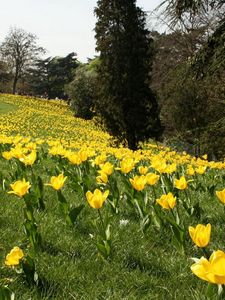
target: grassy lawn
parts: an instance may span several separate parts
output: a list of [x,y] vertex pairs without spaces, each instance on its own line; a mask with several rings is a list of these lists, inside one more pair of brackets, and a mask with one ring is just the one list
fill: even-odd
[[[51,176],[63,170],[68,177],[62,192],[72,207],[84,204],[85,206],[73,226],[68,226],[59,208],[56,192],[50,187],[44,186],[44,201],[46,206],[45,210],[35,209],[35,216],[42,239],[42,243],[39,249],[35,252],[31,249],[24,233],[23,226],[24,219],[23,214],[24,200],[16,196],[7,194],[10,189],[10,183],[16,180],[10,179],[8,162],[1,160],[2,175],[5,180],[5,185],[0,190],[1,205],[0,210],[0,224],[1,244],[0,259],[3,265],[1,272],[2,278],[10,278],[10,287],[16,294],[16,299],[76,299],[202,299],[207,299],[202,296],[205,291],[207,284],[192,274],[190,267],[193,263],[190,258],[203,256],[203,252],[195,247],[190,239],[187,231],[185,231],[185,253],[180,252],[173,243],[174,235],[169,224],[165,222],[159,230],[153,222],[144,234],[140,226],[140,216],[137,209],[131,206],[123,200],[119,205],[119,210],[117,214],[113,213],[111,206],[106,202],[101,210],[103,219],[110,217],[112,246],[110,257],[106,260],[98,253],[96,246],[96,232],[94,223],[101,224],[97,211],[89,206],[84,193],[77,189],[74,168],[64,160],[50,157],[42,154],[43,158],[32,167],[32,173],[41,175],[44,184],[49,182]],[[182,207],[180,212],[183,217],[182,223],[186,229],[190,225],[194,226],[199,223],[212,225],[212,240],[209,250],[224,249],[224,230],[222,225],[224,221],[224,213],[223,208],[216,197],[211,195],[207,190],[203,191],[190,188],[189,192],[193,202],[198,201],[202,211],[200,215],[189,216]],[[8,252],[15,246],[20,246],[27,253],[32,253],[39,277],[39,285],[29,285],[22,274],[16,274],[14,270],[8,267],[4,267],[4,260]],[[222,187],[224,180],[216,171],[210,171],[204,179],[198,176],[197,180],[204,186],[211,185],[215,176],[217,176],[218,190]],[[149,201],[148,208],[150,212],[154,196],[149,188]],[[28,167],[24,176],[31,181],[32,175]],[[155,190],[158,197],[163,193],[159,184]],[[88,174],[93,183],[95,178],[91,170]],[[180,201],[185,201],[185,195],[180,192]],[[115,171],[114,178],[119,177],[119,171]],[[14,161],[13,166],[15,172],[17,167]],[[84,175],[86,170],[81,168]]]
[[10,112],[10,113],[17,110],[18,108],[15,104],[11,104],[3,102],[0,100],[0,114],[5,114]]

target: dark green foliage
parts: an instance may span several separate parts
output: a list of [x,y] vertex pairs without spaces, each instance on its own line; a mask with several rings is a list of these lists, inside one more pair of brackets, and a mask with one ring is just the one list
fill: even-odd
[[145,15],[141,9],[136,6],[136,1],[129,1],[121,0],[113,1],[99,0],[95,12],[97,17],[97,21],[95,29],[97,42],[97,49],[100,53],[100,64],[98,70],[98,77],[99,91],[98,100],[96,104],[97,110],[110,133],[116,137],[121,141],[127,141],[128,145],[131,149],[137,148],[138,142],[150,138],[159,138],[162,132],[162,128],[158,116],[159,112],[155,95],[149,88],[149,74],[151,70],[151,63],[153,54],[151,50],[152,46],[152,41],[148,36],[149,32],[145,28]]
[[[225,113],[224,68],[225,64],[224,39],[224,1],[207,1],[203,0],[199,1],[192,0],[188,1],[172,0],[162,2],[166,5],[165,15],[170,22],[170,28],[176,28],[172,33],[159,35],[153,34],[156,40],[157,52],[153,68],[153,87],[159,96],[159,102],[161,106],[161,115],[162,121],[165,126],[165,139],[171,142],[175,145],[179,146],[179,150],[185,150],[197,155],[208,154],[210,158],[216,159],[220,159],[224,157],[225,131]],[[215,19],[211,18],[215,15]]]
[[62,99],[66,99],[65,89],[64,91],[65,85],[72,81],[74,76],[74,71],[78,66],[79,64],[76,57],[76,54],[72,52],[65,57],[50,57],[46,59],[38,61],[35,68],[29,71],[30,75],[28,75],[30,84],[33,90],[36,95],[45,95],[50,98],[54,98],[57,97]]
[[67,86],[66,91],[71,101],[71,106],[74,111],[76,117],[87,119],[91,119],[94,114],[93,109],[94,111],[94,105],[96,97],[97,82],[96,77],[96,64],[98,64],[98,59],[95,59],[90,62],[77,68],[74,80]]
[[207,74],[212,74],[210,75],[220,72],[222,68],[223,70],[225,67],[225,52],[224,48],[225,40],[225,18],[224,18],[218,27],[209,39],[206,44],[197,54],[195,58],[195,60],[192,67],[198,77],[204,76]]
[[185,150],[197,156],[207,153],[210,158],[223,158],[224,153],[225,135],[225,122],[224,115],[225,103],[224,80],[217,77],[210,76],[196,80],[194,75],[188,64],[183,63],[183,65],[178,66],[173,70],[169,71],[166,83],[160,87],[160,95],[163,101],[162,112],[162,119],[166,128],[166,139],[176,145],[183,144],[179,150]]

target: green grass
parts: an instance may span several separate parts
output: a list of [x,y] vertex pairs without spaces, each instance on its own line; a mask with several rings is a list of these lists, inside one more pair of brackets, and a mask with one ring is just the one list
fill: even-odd
[[0,114],[5,114],[10,112],[10,113],[17,110],[18,108],[15,104],[11,104],[4,102],[0,101]]
[[[181,254],[174,246],[172,242],[173,235],[168,225],[157,230],[153,224],[145,234],[141,231],[137,212],[124,202],[120,204],[120,213],[116,215],[111,213],[110,206],[106,203],[102,210],[104,218],[107,213],[111,214],[112,236],[112,255],[107,261],[101,258],[97,252],[93,237],[94,233],[92,221],[98,218],[97,211],[89,207],[83,195],[76,193],[73,187],[73,178],[68,178],[63,192],[72,205],[78,205],[84,203],[85,207],[73,227],[68,227],[59,210],[55,191],[50,187],[45,187],[45,196],[46,210],[42,211],[36,210],[35,214],[43,241],[42,246],[35,255],[35,260],[40,280],[39,286],[29,286],[21,274],[16,274],[14,270],[2,266],[1,273],[1,278],[8,278],[12,280],[10,287],[16,294],[16,299],[55,299],[59,300],[64,299],[116,299],[169,299],[207,299],[203,296],[207,284],[196,277],[191,272],[190,267],[192,263],[191,257],[202,257],[202,252],[194,247],[186,231],[186,255]],[[3,263],[7,253],[16,245],[26,250],[23,229],[23,200],[15,196],[7,194],[11,182],[8,175],[8,162],[0,160],[1,173],[6,182],[5,190],[0,187],[0,233],[1,237],[0,246],[0,259]],[[199,201],[200,205],[204,212],[200,217],[185,217],[184,222],[186,226],[210,222],[212,226],[212,250],[225,250],[224,242],[224,212],[220,203],[206,192],[200,191],[191,191],[191,195],[195,197],[195,201]],[[55,174],[55,168],[57,160],[53,161],[47,157],[42,163],[34,165],[34,172],[41,175],[44,182],[49,182],[50,176]],[[205,179],[204,186],[209,185],[216,172],[211,170]],[[218,187],[222,187],[224,178],[217,177]],[[128,225],[121,225],[122,219],[128,220]],[[64,165],[66,176],[68,171],[67,166]],[[161,190],[157,190],[158,195]]]

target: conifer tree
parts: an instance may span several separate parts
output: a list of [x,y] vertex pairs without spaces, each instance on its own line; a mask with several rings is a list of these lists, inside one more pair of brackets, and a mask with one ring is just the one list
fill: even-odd
[[129,148],[136,149],[139,142],[149,138],[159,138],[162,132],[162,128],[159,118],[159,111],[155,95],[149,87],[152,57],[153,57],[152,45],[152,41],[149,37],[149,33],[145,26],[145,15],[143,11],[136,6],[136,0],[98,0],[95,12],[97,19],[95,30],[96,34],[97,45],[96,50],[100,52],[100,62],[98,70],[99,88],[99,96],[96,106],[97,110],[110,133],[121,141],[127,141]]

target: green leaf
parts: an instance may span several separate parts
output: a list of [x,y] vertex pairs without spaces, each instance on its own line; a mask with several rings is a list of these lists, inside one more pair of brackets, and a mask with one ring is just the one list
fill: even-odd
[[15,296],[13,292],[12,294],[12,291],[6,286],[0,286],[0,299],[3,300],[14,300],[14,296]]
[[136,206],[138,211],[141,218],[143,219],[144,217],[143,211],[137,200],[135,198],[134,202],[135,206]]
[[106,248],[104,244],[97,243],[97,248],[100,254],[106,259],[107,259],[108,255],[108,250]]
[[26,256],[26,260],[22,261],[22,266],[25,276],[27,282],[31,285],[36,284],[37,286],[38,282],[38,274],[37,274],[34,260],[30,256]]
[[72,223],[74,223],[76,220],[78,216],[81,212],[85,206],[83,204],[70,210],[69,215],[70,218]]
[[108,224],[105,231],[105,236],[107,241],[109,241],[111,238],[111,233],[110,229],[111,225],[109,224]]
[[210,283],[209,282],[206,288],[205,294],[208,299],[213,299],[214,296],[215,298],[216,293],[215,289],[215,285]]
[[60,189],[58,192],[57,190],[58,201],[62,203],[67,203],[67,201],[65,197],[62,193]]
[[151,224],[151,219],[149,215],[146,215],[141,221],[141,227],[144,233],[145,233]]

